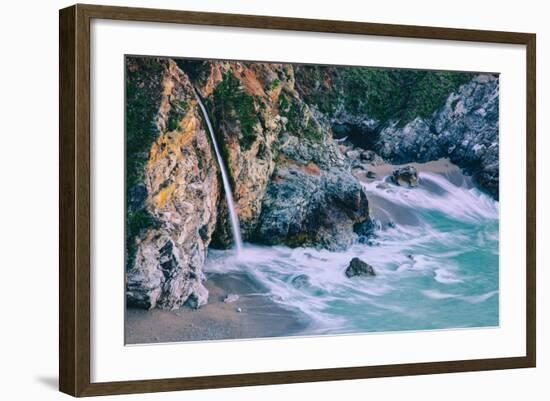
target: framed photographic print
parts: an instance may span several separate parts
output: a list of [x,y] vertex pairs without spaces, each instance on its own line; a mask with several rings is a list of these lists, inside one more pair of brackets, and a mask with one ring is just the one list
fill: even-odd
[[531,367],[535,367],[535,34],[83,5],[60,10],[60,391],[76,396],[116,394]]

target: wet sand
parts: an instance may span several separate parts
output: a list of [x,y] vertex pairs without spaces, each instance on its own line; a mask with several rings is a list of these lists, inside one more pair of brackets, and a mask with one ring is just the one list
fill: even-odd
[[[171,311],[155,309],[147,310],[127,308],[125,320],[125,344],[134,344],[236,339],[275,337],[293,335],[303,331],[307,326],[307,321],[301,314],[282,307],[267,296],[267,291],[252,281],[245,274],[210,274],[205,284],[209,291],[209,303],[195,311],[187,307]],[[230,294],[236,294],[240,297],[232,303],[225,303],[224,299]]]
[[450,179],[451,182],[456,185],[461,185],[462,181],[465,177],[461,169],[446,158],[436,160],[423,163],[416,163],[416,162],[401,164],[393,164],[385,163],[377,165],[368,165],[368,171],[372,171],[376,174],[376,178],[372,179],[365,177],[366,171],[363,175],[365,181],[370,182],[378,180],[382,180],[384,176],[390,175],[392,171],[400,167],[409,166],[415,167],[419,173],[426,172],[443,175]]

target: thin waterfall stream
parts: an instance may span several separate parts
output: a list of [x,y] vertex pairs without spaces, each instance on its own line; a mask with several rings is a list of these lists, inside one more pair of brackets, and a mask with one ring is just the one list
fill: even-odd
[[224,190],[228,207],[232,232],[236,250],[239,255],[242,252],[243,246],[240,230],[240,226],[238,216],[236,212],[231,186],[229,180],[229,176],[222,157],[208,113],[197,91],[193,88],[194,93],[204,118],[206,122],[215,152],[218,164],[220,168]]

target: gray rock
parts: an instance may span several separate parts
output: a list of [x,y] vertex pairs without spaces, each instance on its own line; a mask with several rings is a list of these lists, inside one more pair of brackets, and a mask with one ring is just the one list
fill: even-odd
[[359,276],[376,276],[376,274],[373,267],[367,263],[356,257],[354,257],[350,262],[348,266],[345,271],[346,276],[349,278]]
[[397,122],[391,122],[380,132],[378,140],[375,145],[375,148],[382,158],[395,163],[420,162],[424,162],[440,158],[442,153],[438,146],[433,146],[437,139],[431,131],[430,125],[430,121],[419,118],[418,117],[401,128]]
[[353,243],[357,237],[353,230],[354,224],[369,220],[369,207],[366,195],[359,181],[348,171],[335,167],[325,170],[320,170],[318,175],[311,174],[299,168],[280,166],[276,169],[265,195],[262,211],[254,240],[268,245],[283,244],[290,246],[310,246],[335,250],[345,249]]
[[351,159],[359,159],[361,152],[358,150],[350,150],[346,152],[346,156]]
[[362,152],[361,151],[360,157],[361,161],[366,162],[371,162],[375,160],[376,156],[375,152],[374,152],[371,150],[366,150]]
[[392,182],[397,185],[402,186],[414,187],[418,185],[418,173],[415,167],[411,166],[405,166],[397,169],[393,170],[391,177]]
[[468,84],[463,86],[457,94],[449,97],[444,107],[437,114],[433,122],[434,128],[438,136],[438,142],[440,147],[449,149],[448,156],[453,162],[469,171],[477,182],[493,196],[498,200],[499,174],[498,160],[499,152],[499,78],[492,75],[479,75]]

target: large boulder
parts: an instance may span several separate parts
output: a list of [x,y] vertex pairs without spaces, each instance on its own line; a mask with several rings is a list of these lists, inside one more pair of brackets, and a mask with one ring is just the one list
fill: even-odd
[[348,266],[345,271],[345,275],[349,278],[359,276],[376,276],[376,274],[373,267],[367,263],[360,259],[355,256],[350,262]]
[[416,118],[403,126],[400,126],[398,121],[392,121],[383,128],[380,133],[375,148],[382,158],[397,163],[420,162],[424,162],[437,159],[443,157],[444,151],[437,144],[437,138],[431,130],[430,121],[426,119]]
[[[360,183],[348,172],[334,168],[327,171],[317,170],[312,164],[303,166],[278,166],[266,193],[261,216],[254,240],[266,244],[285,244],[291,246],[310,246],[336,250],[348,248],[357,238],[353,228],[355,224],[369,219],[368,201]],[[309,171],[319,171],[313,174]]]
[[289,246],[310,246],[335,250],[344,249],[352,244],[357,238],[353,228],[355,224],[369,220],[369,204],[365,193],[360,183],[346,167],[344,158],[327,132],[318,138],[301,138],[289,132],[281,136],[278,146],[279,154],[274,171],[265,194],[261,213],[253,240],[265,244],[285,244]]

